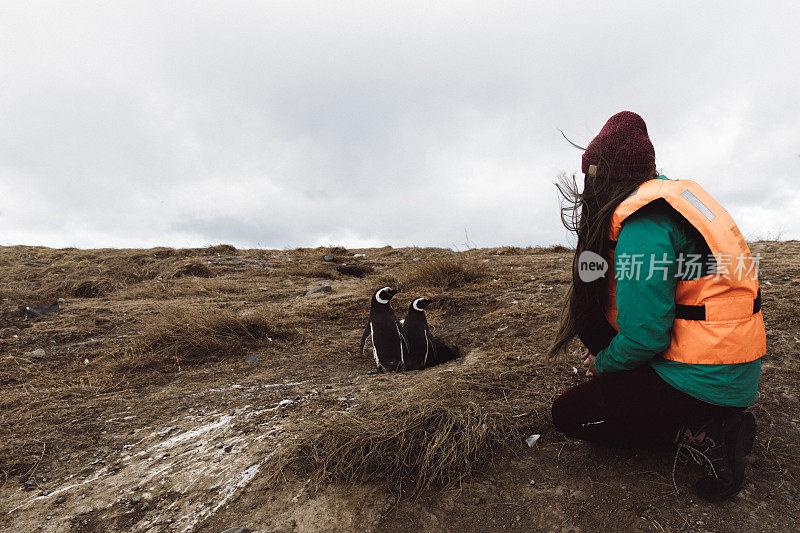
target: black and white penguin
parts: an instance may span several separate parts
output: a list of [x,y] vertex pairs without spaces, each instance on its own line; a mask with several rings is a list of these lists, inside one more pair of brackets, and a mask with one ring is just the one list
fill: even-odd
[[383,287],[375,292],[371,300],[369,319],[361,339],[360,348],[360,353],[363,353],[366,337],[371,337],[374,357],[378,372],[389,372],[402,370],[404,364],[404,360],[408,353],[408,346],[402,332],[402,325],[398,322],[390,303],[391,297],[402,291],[389,287]]
[[403,322],[403,334],[406,339],[409,350],[405,360],[405,368],[409,370],[420,370],[427,366],[429,359],[432,361],[436,359],[436,350],[433,336],[430,331],[424,310],[432,301],[426,298],[416,298],[410,305],[406,316]]
[[403,324],[403,333],[407,341],[409,350],[405,362],[405,367],[410,370],[419,369],[438,365],[459,358],[461,354],[457,348],[452,348],[433,336],[429,327],[424,309],[433,302],[427,298],[417,298],[410,305]]

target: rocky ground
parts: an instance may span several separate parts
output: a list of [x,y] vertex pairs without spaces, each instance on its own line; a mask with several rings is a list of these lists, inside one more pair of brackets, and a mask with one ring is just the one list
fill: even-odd
[[[545,403],[584,377],[575,372],[578,360],[549,361],[543,358],[569,278],[570,250],[502,248],[457,253],[438,249],[364,249],[237,250],[227,246],[193,250],[57,250],[29,247],[0,247],[0,507],[0,531],[220,531],[240,525],[254,531],[542,530],[547,531],[792,531],[800,515],[799,322],[796,309],[800,282],[800,243],[758,242],[751,247],[762,256],[762,285],[768,342],[760,393],[754,408],[759,426],[744,489],[733,501],[713,505],[697,500],[689,485],[701,472],[681,463],[676,471],[679,493],[672,488],[672,450],[609,450],[566,439],[552,429]],[[496,387],[475,396],[478,410],[487,397],[507,404],[521,434],[542,435],[530,449],[522,438],[494,447],[491,457],[474,461],[471,475],[418,490],[383,478],[345,482],[309,465],[275,474],[275,459],[322,421],[361,408],[383,392],[441,385],[446,399],[448,380],[473,368],[493,368],[493,373],[515,372],[515,388]],[[406,289],[394,303],[399,315],[418,294],[436,297],[439,303],[427,313],[436,333],[462,350],[462,359],[437,368],[394,375],[374,375],[371,355],[356,353],[372,290],[391,282]],[[55,302],[59,311],[39,317],[36,306]],[[426,266],[449,265],[438,279]],[[522,400],[521,383],[538,401]]]

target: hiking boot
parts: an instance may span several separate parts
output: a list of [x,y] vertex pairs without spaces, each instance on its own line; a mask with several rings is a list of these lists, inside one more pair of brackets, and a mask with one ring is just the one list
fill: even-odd
[[754,414],[748,411],[742,413],[743,417],[742,419],[744,436],[745,455],[749,455],[753,449],[756,426],[756,422]]
[[719,501],[728,499],[738,493],[743,483],[746,460],[745,456],[752,448],[755,426],[754,416],[750,413],[738,413],[724,419],[714,420],[681,428],[676,439],[678,446],[675,462],[682,453],[707,468],[708,474],[695,484],[695,488],[702,499],[709,501]]

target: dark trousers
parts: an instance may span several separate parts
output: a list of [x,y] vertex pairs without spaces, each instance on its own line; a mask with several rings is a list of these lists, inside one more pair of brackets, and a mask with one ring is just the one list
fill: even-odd
[[684,425],[727,417],[745,409],[734,407],[713,405],[690,396],[674,388],[661,379],[648,364],[636,369],[597,376],[565,392],[554,401],[552,411],[553,424],[565,434],[574,438],[608,445],[633,445],[667,443],[673,441],[679,429]]

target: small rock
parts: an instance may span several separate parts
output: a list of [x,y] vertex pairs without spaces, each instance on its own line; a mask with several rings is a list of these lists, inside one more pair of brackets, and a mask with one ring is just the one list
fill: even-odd
[[257,260],[251,260],[250,263],[251,264],[259,266],[263,266],[263,264],[261,261]]
[[55,499],[54,503],[57,505],[63,504],[66,500],[66,497],[62,495]]
[[589,497],[587,493],[581,490],[575,490],[571,495],[571,496],[574,500],[584,502],[582,501],[587,501]]
[[534,481],[533,479],[529,481],[529,485],[532,486],[536,485],[535,484],[535,479]]
[[366,254],[361,253],[357,253],[352,256],[355,258],[365,258],[366,256]]
[[32,318],[41,317],[52,313],[56,313],[60,311],[58,300],[45,305],[31,306],[18,306],[19,311],[27,318]]
[[233,447],[233,445],[229,445],[225,447],[224,446],[224,451],[228,453],[230,453],[232,451]]
[[221,533],[251,533],[251,531],[248,527],[232,527],[225,530]]
[[142,502],[141,501],[141,496],[136,496],[131,499],[131,502],[136,503]]
[[527,444],[529,448],[532,448],[537,442],[541,436],[540,434],[534,434],[529,436],[526,440],[526,444]]
[[334,256],[330,255],[325,255],[323,258],[324,261],[326,262],[330,262],[334,260]]
[[260,359],[260,357],[255,355],[251,355],[251,356],[246,357],[245,362],[250,363],[255,363],[259,361]]
[[46,355],[46,351],[43,349],[41,348],[31,351],[30,353],[33,357],[34,356],[40,357]]
[[28,478],[24,483],[24,489],[27,491],[31,491],[35,489],[36,487],[36,481],[32,478]]
[[292,519],[291,521],[290,519],[290,526],[293,528],[297,527],[297,523],[296,520]]
[[306,295],[310,295],[318,293],[331,293],[333,288],[329,285],[321,285],[311,289],[306,292]]
[[421,261],[421,258],[417,257],[414,257],[412,260],[412,261],[417,262]]

